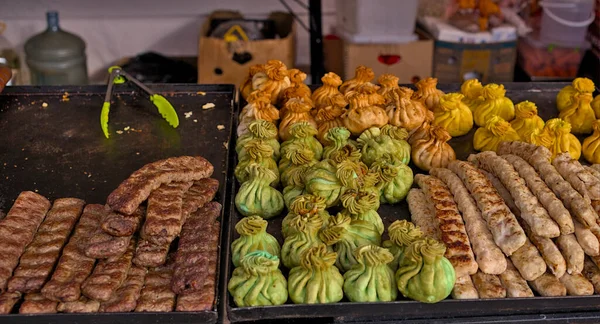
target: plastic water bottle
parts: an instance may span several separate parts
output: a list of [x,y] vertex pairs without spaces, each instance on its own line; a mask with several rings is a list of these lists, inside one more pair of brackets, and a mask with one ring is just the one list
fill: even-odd
[[86,45],[84,41],[76,35],[62,30],[59,26],[58,12],[47,12],[47,22],[48,26],[45,31],[32,37],[26,42],[24,47],[26,56],[26,61],[29,67],[31,75],[31,83],[35,85],[84,85],[88,83],[86,59],[85,49]]

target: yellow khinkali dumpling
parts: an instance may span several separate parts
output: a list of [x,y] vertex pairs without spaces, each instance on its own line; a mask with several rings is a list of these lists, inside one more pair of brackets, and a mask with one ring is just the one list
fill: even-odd
[[478,79],[470,79],[463,82],[461,86],[461,92],[464,96],[462,100],[469,108],[472,111],[474,111],[475,107],[484,100],[482,94],[483,87]]
[[505,97],[506,91],[503,85],[493,84],[489,84],[483,87],[482,94],[484,100],[475,107],[474,114],[474,118],[475,124],[481,127],[484,127],[492,116],[496,115],[507,121],[511,121],[515,116],[515,112],[513,103],[509,98]]
[[452,137],[458,137],[466,134],[473,128],[473,118],[471,110],[462,102],[464,96],[459,93],[450,93],[441,96],[438,106],[434,108],[434,124],[442,127],[447,130]]
[[592,125],[595,119],[595,114],[590,104],[592,100],[592,93],[579,92],[574,94],[572,97],[571,104],[559,113],[559,117],[571,124],[573,134],[588,134],[592,132]]
[[510,122],[514,130],[518,133],[522,140],[528,141],[532,133],[536,130],[541,130],[544,126],[544,122],[542,118],[537,115],[538,111],[535,103],[528,101],[524,101],[515,105],[515,114],[516,118]]
[[600,163],[600,120],[596,120],[593,124],[594,131],[592,135],[584,139],[582,148],[584,157],[589,163],[596,164]]
[[581,155],[581,151],[582,147],[581,144],[575,135],[571,134],[571,127],[570,123],[559,118],[547,120],[545,128],[555,137],[549,149],[552,153],[552,158],[556,157],[559,153],[569,152],[572,159],[579,159]]
[[596,118],[596,119],[600,119],[600,95],[597,95],[592,101],[590,104],[595,114]]
[[519,141],[520,137],[516,131],[511,126],[511,124],[499,116],[492,116],[486,123],[485,127],[481,127],[475,132],[473,140],[474,149],[478,151],[496,151],[500,142],[507,141],[507,142],[514,141]]
[[572,84],[567,86],[560,90],[557,96],[557,107],[559,111],[561,111],[569,107],[573,102],[573,95],[580,93],[594,93],[595,87],[593,81],[587,78],[577,78],[572,81]]

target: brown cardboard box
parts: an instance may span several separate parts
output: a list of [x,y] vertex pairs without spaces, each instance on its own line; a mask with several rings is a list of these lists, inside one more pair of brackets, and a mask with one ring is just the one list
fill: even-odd
[[440,41],[435,41],[435,48],[433,76],[437,78],[440,83],[462,83],[465,79],[476,78],[485,83],[492,82],[513,82],[513,76],[517,50],[515,41],[497,43],[479,44],[471,44],[455,43]]
[[[208,37],[206,35],[209,29],[211,19],[228,17],[237,18],[242,16],[236,12],[214,12],[209,18],[202,29],[199,41],[198,70],[198,83],[225,84],[233,84],[238,85],[247,77],[250,66],[257,64],[263,64],[267,61],[273,59],[280,60],[289,67],[293,67],[295,63],[295,26],[293,17],[287,13],[272,13],[269,18],[275,20],[277,32],[281,38],[252,41],[237,41],[230,44],[223,39]],[[251,59],[241,64],[233,60],[234,53],[246,53],[251,54]]]
[[340,75],[344,79],[348,79],[354,77],[354,72],[357,66],[362,65],[372,68],[377,76],[386,73],[390,73],[399,77],[399,83],[411,83],[432,75],[433,40],[423,39],[412,42],[400,44],[356,44],[345,42],[343,40],[326,37],[324,43],[325,70],[333,72]]

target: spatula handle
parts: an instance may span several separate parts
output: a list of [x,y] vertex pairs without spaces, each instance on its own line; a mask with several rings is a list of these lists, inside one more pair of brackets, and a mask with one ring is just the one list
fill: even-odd
[[0,92],[2,92],[2,91],[11,78],[12,76],[12,71],[10,68],[6,67],[0,67]]

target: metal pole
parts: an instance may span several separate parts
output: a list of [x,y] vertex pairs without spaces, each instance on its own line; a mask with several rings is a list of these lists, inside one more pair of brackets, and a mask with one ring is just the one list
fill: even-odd
[[319,84],[321,79],[324,74],[323,43],[322,20],[322,13],[321,0],[309,0],[309,10],[310,42],[311,72],[312,80],[312,84]]

